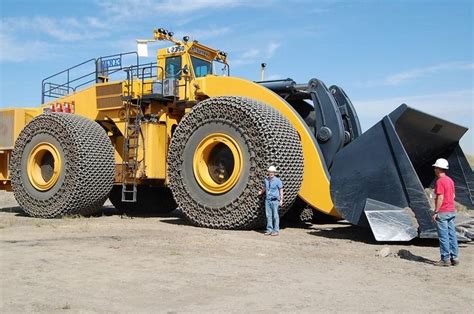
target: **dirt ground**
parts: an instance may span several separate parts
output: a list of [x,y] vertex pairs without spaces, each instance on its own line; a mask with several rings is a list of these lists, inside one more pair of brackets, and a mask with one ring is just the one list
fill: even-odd
[[[0,313],[41,312],[53,313],[58,312],[226,312],[447,312],[468,313],[474,307],[474,243],[461,244],[461,266],[442,268],[431,265],[438,257],[437,241],[416,240],[410,243],[382,244],[374,242],[369,231],[351,226],[345,223],[317,224],[304,227],[285,227],[279,237],[267,237],[256,231],[227,231],[203,229],[190,226],[177,216],[163,217],[132,218],[115,215],[87,218],[67,218],[51,220],[34,219],[24,215],[10,193],[0,192]],[[391,253],[388,257],[379,257],[379,251],[387,247]]]

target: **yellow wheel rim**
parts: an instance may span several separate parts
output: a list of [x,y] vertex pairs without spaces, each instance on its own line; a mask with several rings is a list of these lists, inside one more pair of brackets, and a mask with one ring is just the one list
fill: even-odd
[[43,142],[36,145],[28,156],[27,172],[29,180],[33,187],[40,191],[45,191],[50,189],[57,183],[61,170],[61,158],[58,149],[50,143]]
[[193,158],[193,169],[195,177],[199,185],[206,191],[213,194],[222,194],[232,189],[235,185],[240,177],[243,165],[243,161],[241,149],[235,140],[231,137],[222,133],[215,133],[207,136],[198,145]]

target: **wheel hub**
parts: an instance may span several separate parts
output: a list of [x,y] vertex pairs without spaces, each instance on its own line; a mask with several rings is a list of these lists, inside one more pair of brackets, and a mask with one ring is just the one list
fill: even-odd
[[52,188],[56,183],[58,181],[61,170],[61,158],[58,149],[50,143],[43,142],[36,145],[32,150],[28,158],[27,171],[29,180],[34,188],[40,191],[46,191]]
[[207,135],[198,145],[193,158],[193,167],[194,175],[199,185],[206,191],[213,194],[221,194],[227,192],[233,188],[240,177],[243,164],[243,159],[241,149],[235,140],[226,134],[220,133]]

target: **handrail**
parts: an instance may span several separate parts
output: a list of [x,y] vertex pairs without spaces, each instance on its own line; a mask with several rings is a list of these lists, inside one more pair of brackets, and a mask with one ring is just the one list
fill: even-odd
[[[157,62],[149,62],[151,63],[141,65],[141,76],[139,73],[140,68],[137,69],[137,78],[141,79],[142,84],[141,85],[142,91],[141,89],[142,96],[144,93],[144,87],[147,83],[152,85],[152,90],[153,92],[153,87],[154,81],[150,82],[145,82],[145,78],[152,78],[154,77],[153,73],[153,69],[156,69],[156,78],[158,78],[158,70],[160,70],[164,73],[164,69],[160,66],[158,66]],[[161,94],[163,94],[163,88],[164,90],[163,84],[161,84]],[[150,68],[150,73],[146,74],[145,76],[145,71]]]
[[65,73],[65,72],[78,67],[92,61],[96,61],[96,59],[94,58],[88,60],[71,67],[59,72],[48,77],[42,80],[44,81],[60,74]]
[[[97,60],[94,58],[87,60],[71,67],[56,73],[50,76],[43,79],[42,82],[42,89],[41,102],[43,105],[45,96],[45,91],[44,89],[46,81],[52,78],[60,75],[64,73],[67,73],[67,82],[63,84],[58,84],[58,87],[61,87],[66,86],[68,90],[70,88],[69,83],[70,72],[71,70],[79,67],[91,62],[92,61],[96,62],[96,61]],[[90,75],[92,74],[87,74]]]
[[136,59],[137,63],[136,64],[138,67],[139,63],[139,57],[137,52],[136,51],[132,51],[130,52],[120,53],[111,55],[103,56],[97,58],[97,62],[99,60],[108,59],[113,57],[120,56],[120,57],[132,54],[134,54],[136,55]]
[[[110,75],[127,68],[122,65],[122,57],[132,54],[136,56],[136,67],[139,68],[139,57],[136,51],[131,52],[127,52],[109,55],[96,58],[92,58],[66,69],[56,73],[42,80],[42,89],[41,102],[43,105],[45,101],[45,97],[52,98],[57,98],[61,95],[53,91],[66,90],[68,94],[71,91],[75,92],[78,88],[93,82],[98,82],[99,74],[102,73],[106,73]],[[71,71],[75,69],[91,62],[94,62],[95,71],[90,72],[71,80]],[[107,69],[108,67],[103,68],[101,63],[105,60],[109,60],[114,57],[120,57],[120,63],[117,68],[114,68],[109,71]],[[62,74],[66,74],[66,83],[59,84],[47,81]],[[94,76],[94,77],[75,86],[71,86],[72,83],[80,81],[90,76]],[[49,89],[45,88],[49,83]],[[52,85],[56,85],[53,88]]]

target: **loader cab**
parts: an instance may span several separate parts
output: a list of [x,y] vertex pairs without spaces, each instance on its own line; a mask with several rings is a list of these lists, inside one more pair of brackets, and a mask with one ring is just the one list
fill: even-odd
[[[173,78],[180,79],[182,74],[190,74],[189,66],[187,64],[183,65],[183,56],[179,55],[177,56],[169,56],[165,58],[165,78]],[[193,56],[190,56],[191,60],[190,64],[191,64],[192,75],[196,78],[203,77],[210,74],[213,74],[212,69],[212,64],[210,61]]]
[[159,75],[159,79],[166,79],[172,78],[180,80],[183,78],[190,80],[216,74],[213,70],[213,62],[219,62],[227,66],[226,59],[227,54],[203,45],[195,41],[191,42],[181,41],[175,43],[175,45],[170,47],[159,49],[157,57],[159,67],[163,69],[163,73]]

